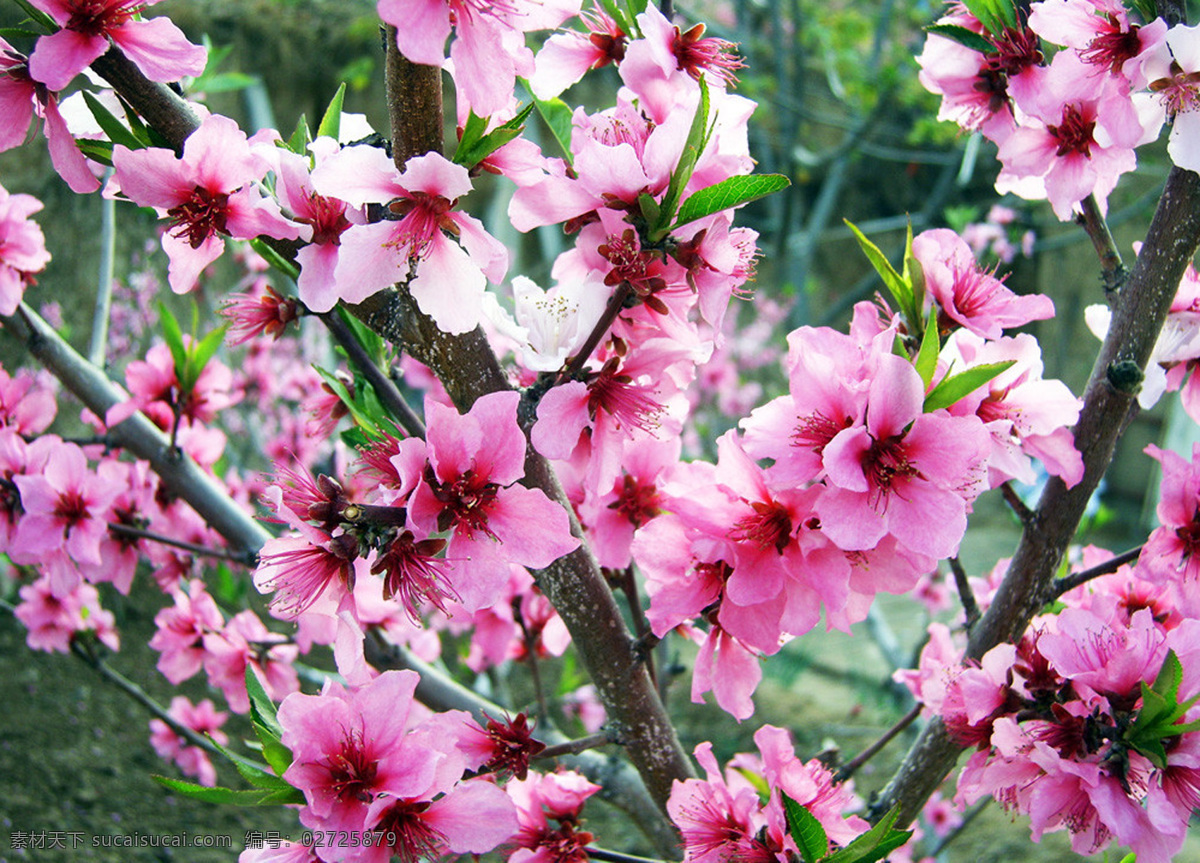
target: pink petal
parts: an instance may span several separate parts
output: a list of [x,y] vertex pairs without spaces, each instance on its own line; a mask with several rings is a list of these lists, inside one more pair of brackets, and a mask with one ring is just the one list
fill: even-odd
[[88,36],[76,30],[62,29],[56,33],[40,37],[29,59],[29,73],[33,79],[42,83],[49,89],[56,92],[66,87],[72,79],[108,49],[108,41],[102,35]]
[[430,316],[442,331],[454,334],[468,333],[479,324],[483,295],[486,289],[486,278],[465,250],[438,231],[431,240],[424,257],[417,263],[415,276],[410,283],[410,291],[422,312]]
[[113,40],[150,80],[160,82],[176,81],[183,77],[197,77],[202,74],[207,62],[207,50],[202,46],[190,43],[180,29],[165,16],[142,21],[131,21],[109,33]]
[[377,11],[381,19],[397,27],[397,46],[402,54],[414,63],[440,67],[445,60],[444,47],[451,30],[449,3],[444,0],[378,0]]

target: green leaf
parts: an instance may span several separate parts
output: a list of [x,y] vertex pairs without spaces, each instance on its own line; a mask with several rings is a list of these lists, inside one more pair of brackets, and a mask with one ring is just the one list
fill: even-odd
[[305,114],[301,114],[298,120],[294,131],[286,143],[287,149],[294,153],[301,154],[306,154],[308,145],[312,139]]
[[4,27],[0,29],[0,37],[6,40],[26,38],[36,38],[45,34],[41,32],[19,27]]
[[222,787],[209,787],[158,775],[151,775],[154,780],[170,790],[204,802],[230,804],[243,806],[281,805],[304,804],[306,799],[301,791],[290,786],[286,789],[268,789],[238,790]]
[[166,305],[161,300],[158,304],[164,339],[173,358],[176,377],[181,383],[186,379],[187,371],[187,350],[184,343],[182,331],[177,319]]
[[571,149],[571,141],[573,130],[573,113],[570,107],[560,98],[555,98],[548,100],[541,100],[534,97],[533,103],[558,144],[568,165],[573,164],[573,155]]
[[949,24],[933,24],[924,28],[927,33],[944,37],[952,40],[970,49],[984,54],[998,52],[996,46],[984,36],[965,27]]
[[1010,360],[1001,362],[981,364],[970,368],[960,373],[946,377],[925,397],[923,412],[929,412],[952,405],[960,399],[982,386],[1012,366],[1016,361]]
[[187,368],[187,379],[180,382],[184,388],[189,391],[195,386],[205,367],[222,344],[228,323],[212,331],[197,343],[194,342],[188,351]]
[[899,814],[899,805],[890,810],[878,823],[867,832],[856,837],[851,843],[826,857],[822,863],[876,863],[907,842],[913,831],[893,829]]
[[57,32],[60,28],[51,16],[33,6],[28,0],[13,0],[13,2],[23,10],[26,15],[45,30],[45,33],[52,33]]
[[748,781],[758,794],[761,802],[765,806],[768,802],[771,795],[771,789],[765,778],[760,774],[748,768],[740,767],[735,769]]
[[457,163],[462,164],[459,157],[462,152],[473,147],[482,139],[487,127],[487,119],[479,117],[471,110],[464,125],[462,135],[459,140],[453,160]]
[[912,286],[898,273],[878,247],[872,242],[849,220],[844,221],[856,238],[862,250],[885,284],[906,319],[911,319],[911,313],[915,306]]
[[335,307],[335,311],[352,332],[359,343],[373,360],[379,365],[383,364],[386,346],[382,337],[349,312],[342,304]]
[[262,768],[262,766],[236,753],[212,739],[211,734],[208,739],[219,752],[232,762],[240,774],[251,784],[258,788],[277,790],[293,787],[282,778]]
[[107,166],[112,166],[112,155],[114,145],[110,141],[90,139],[75,139],[75,144],[84,156]]
[[685,200],[679,208],[678,216],[673,227],[678,227],[715,213],[747,203],[784,189],[792,184],[786,176],[778,174],[758,174],[733,176],[696,192]]
[[936,318],[936,309],[931,309],[928,320],[925,325],[920,347],[914,365],[922,380],[926,389],[930,386],[937,368],[937,362],[940,351],[940,343]]
[[343,382],[331,373],[315,364],[313,367],[333,391],[346,406],[355,422],[369,435],[377,439],[382,436],[377,426],[358,405],[345,386]]
[[346,83],[341,83],[331,100],[319,124],[317,132],[317,137],[326,136],[338,140],[340,132],[340,121],[342,113],[346,88]]
[[699,81],[700,87],[700,99],[695,113],[677,165],[670,178],[660,206],[660,218],[657,225],[651,226],[650,235],[651,242],[660,241],[669,231],[669,226],[675,218],[678,205],[683,191],[692,176],[709,134],[710,93],[705,78],[701,77]]
[[1163,664],[1151,688],[1170,702],[1177,702],[1179,689],[1183,676],[1183,667],[1174,651],[1170,649],[1164,660]]
[[291,750],[283,745],[279,737],[260,724],[255,721],[254,729],[262,747],[262,753],[264,758],[277,775],[281,776],[291,765],[294,759]]
[[627,7],[623,6],[614,0],[598,0],[610,17],[614,19],[623,31],[629,36],[634,37],[640,35],[639,31],[636,25],[635,16],[630,14]]
[[914,325],[921,320],[921,313],[925,305],[925,278],[923,268],[913,251],[913,237],[911,220],[907,223],[905,250],[902,265],[901,277],[909,286],[912,296],[912,306],[910,311],[913,316],[909,323]]
[[262,239],[257,237],[249,241],[252,248],[272,267],[295,281],[298,277],[300,272],[299,268]]
[[469,168],[473,168],[498,149],[518,137],[523,132],[525,122],[534,109],[534,103],[530,102],[511,119],[484,136],[481,136],[481,130],[486,127],[486,120],[481,120],[478,128],[472,130],[472,120],[478,119],[472,112],[453,158],[454,162]]
[[644,192],[638,195],[638,202],[641,214],[647,225],[657,225],[659,221],[661,213],[661,208],[659,204],[650,194]]
[[820,821],[800,804],[781,791],[789,832],[799,850],[804,863],[816,863],[826,856],[829,848],[828,837]]
[[281,735],[282,729],[276,718],[276,707],[268,695],[250,664],[247,664],[245,671],[245,684],[249,702],[252,721],[261,725],[276,736]]
[[964,0],[964,4],[972,15],[980,21],[991,34],[1000,34],[1005,28],[1016,27],[1017,22],[1016,13],[1012,0]]
[[86,90],[82,92],[84,100],[103,132],[107,135],[114,145],[122,145],[132,150],[145,149],[145,144],[141,141],[92,94]]

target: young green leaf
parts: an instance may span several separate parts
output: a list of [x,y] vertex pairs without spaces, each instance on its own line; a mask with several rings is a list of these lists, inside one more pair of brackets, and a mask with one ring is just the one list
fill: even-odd
[[109,141],[89,139],[75,139],[75,144],[83,155],[92,160],[104,165],[111,167],[112,163],[113,144]]
[[891,852],[905,844],[912,835],[912,831],[893,829],[899,814],[899,806],[891,809],[879,822],[866,832],[857,837],[844,847],[826,857],[822,863],[876,863],[886,858]]
[[[35,7],[27,0],[13,0],[24,11],[27,16],[44,29],[45,33],[52,33],[56,32],[60,29],[58,25],[50,15]],[[44,35],[44,33],[34,34],[35,35]]]
[[307,123],[307,119],[305,114],[301,114],[297,122],[297,124],[292,134],[286,143],[287,149],[294,153],[301,154],[307,153],[307,148],[312,139],[311,132]]
[[923,412],[929,412],[952,405],[960,399],[982,386],[1012,366],[1015,361],[1009,360],[1001,362],[981,364],[970,368],[960,373],[946,377],[925,397]]
[[843,220],[855,236],[862,250],[877,272],[892,295],[905,318],[911,320],[913,311],[915,307],[912,286],[894,268],[880,249],[863,234],[859,228],[848,220]]
[[828,837],[821,822],[804,807],[781,791],[789,833],[797,845],[804,863],[816,863],[826,856],[829,846]]
[[[525,122],[534,109],[534,102],[527,105],[511,119],[484,136],[480,137],[481,128],[486,128],[486,120],[481,120],[482,126],[468,138],[468,129],[464,127],[464,133],[452,160],[465,167],[473,168],[501,147],[518,137],[523,132]],[[468,128],[473,120],[468,119]],[[472,114],[471,119],[478,119]]]
[[905,250],[902,265],[901,276],[909,286],[912,297],[912,306],[911,311],[914,317],[910,323],[918,321],[925,306],[925,295],[926,285],[923,267],[913,252],[913,238],[911,219],[907,224]]
[[709,127],[710,94],[705,78],[701,77],[699,81],[700,87],[700,99],[677,165],[670,178],[660,206],[660,217],[658,223],[650,228],[650,241],[655,242],[662,240],[669,231],[669,226],[675,218],[678,205],[684,189],[691,178],[710,132]]
[[187,377],[187,350],[185,346],[182,331],[177,318],[161,300],[158,304],[164,339],[172,356],[177,379],[181,382]]
[[258,788],[279,790],[293,787],[279,776],[265,770],[260,766],[216,742],[209,737],[211,743],[233,763],[238,772],[251,784]]
[[925,388],[929,388],[937,368],[937,362],[940,351],[940,343],[936,318],[936,309],[931,309],[929,317],[924,328],[924,332],[914,365],[922,380]]
[[294,281],[298,278],[300,271],[298,267],[282,255],[262,239],[257,237],[250,240],[251,247],[273,268],[287,276]]
[[86,90],[82,92],[84,100],[102,130],[115,145],[122,145],[132,150],[145,148],[145,144],[141,141],[91,93]]
[[377,439],[383,436],[375,424],[360,407],[356,401],[350,394],[343,382],[334,375],[321,367],[314,365],[314,368],[330,388],[339,398],[347,408],[357,425],[361,427],[366,434]]
[[301,791],[290,786],[286,789],[269,790],[265,789],[237,790],[224,787],[209,787],[164,776],[152,775],[154,780],[170,790],[188,797],[206,802],[248,806],[304,804],[306,799]]
[[382,337],[349,312],[343,305],[335,306],[335,311],[346,325],[352,332],[360,345],[377,364],[382,366],[384,362],[386,345]]
[[950,39],[970,49],[984,54],[993,53],[998,50],[994,44],[984,36],[965,27],[949,24],[934,24],[924,27],[925,32]]
[[682,202],[673,229],[718,212],[745,204],[786,188],[791,184],[787,177],[779,174],[735,175],[696,192]]
[[277,737],[283,732],[276,718],[276,707],[268,695],[250,664],[247,664],[245,671],[245,684],[249,702],[252,721],[261,725]]
[[228,323],[210,333],[197,343],[194,340],[188,351],[186,368],[187,379],[180,382],[186,391],[194,388],[205,367],[222,344]]
[[343,81],[339,86],[331,100],[319,124],[317,132],[317,137],[326,136],[338,140],[340,133],[340,123],[346,89],[346,85]]
[[573,164],[573,155],[571,149],[571,142],[573,130],[573,113],[571,109],[562,99],[556,98],[548,100],[541,100],[534,97],[533,104],[558,144],[568,165]]

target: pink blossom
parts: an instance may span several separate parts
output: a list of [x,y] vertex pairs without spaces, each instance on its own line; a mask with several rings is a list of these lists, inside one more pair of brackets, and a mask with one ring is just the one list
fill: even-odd
[[[216,773],[206,751],[189,743],[164,721],[156,718],[150,721],[151,743],[160,757],[174,761],[186,775],[195,777],[200,784],[211,787],[216,785]],[[228,741],[226,734],[220,730],[229,715],[216,710],[211,700],[205,699],[193,705],[185,696],[174,696],[167,713],[179,724],[220,745],[225,745]]]
[[529,0],[446,0],[377,0],[377,11],[383,21],[396,26],[399,52],[415,63],[441,67],[445,60],[445,42],[453,30],[455,38],[450,50],[457,88],[479,116],[487,116],[503,109],[511,96],[516,76],[529,76],[533,70],[533,54],[525,47],[524,32],[555,27],[579,11],[581,0],[551,0],[545,3]]
[[36,118],[44,119],[44,129],[53,166],[74,192],[84,194],[94,191],[101,185],[89,168],[87,161],[78,148],[59,110],[56,95],[30,77],[26,57],[0,38],[0,151],[8,150],[22,143]]
[[[108,467],[99,473],[89,472],[86,456],[77,445],[62,442],[50,453],[42,473],[15,476],[13,480],[20,492],[21,504],[25,512],[18,525],[8,553],[19,563],[46,562],[45,558],[61,550],[76,564],[100,564],[100,542],[107,531],[106,512],[119,490]],[[59,577],[54,578],[55,589],[65,594],[79,577],[72,565],[68,571],[56,566]]]
[[1142,27],[1130,21],[1126,8],[1117,0],[1044,0],[1031,5],[1028,25],[1045,40],[1077,50],[1082,59],[1102,74],[1123,75],[1134,90],[1144,87],[1146,80],[1141,68],[1148,54],[1161,43],[1167,30],[1166,22],[1160,17]]
[[169,150],[154,148],[132,151],[119,144],[114,149],[115,180],[121,192],[139,205],[154,207],[171,222],[161,241],[170,260],[169,282],[175,293],[186,293],[195,287],[201,271],[224,252],[224,236],[249,240],[263,234],[278,239],[297,239],[299,229],[285,220],[273,200],[262,195],[256,185],[268,171],[271,163],[254,152],[244,133],[228,118],[210,114],[186,141],[181,159]]
[[[296,261],[300,268],[297,288],[301,302],[313,312],[326,312],[333,308],[339,300],[335,276],[342,236],[351,226],[351,216],[356,221],[363,220],[359,214],[348,211],[344,201],[317,193],[312,185],[308,157],[281,150],[277,155],[280,162],[276,189],[281,205],[289,209],[292,220],[303,225],[300,236],[305,243],[297,254]],[[311,157],[319,164],[339,151],[338,144],[329,137],[321,137],[310,145]]]
[[469,611],[490,605],[508,580],[509,562],[540,569],[578,546],[579,540],[571,535],[568,514],[541,491],[514,484],[524,475],[526,440],[515,418],[519,395],[514,392],[501,392],[480,397],[465,415],[427,399],[426,406],[428,467],[409,504],[409,515],[415,525],[425,531],[453,531],[446,556],[455,562],[450,582]]
[[57,594],[49,577],[43,577],[30,584],[22,586],[18,592],[21,599],[12,613],[27,628],[26,643],[31,650],[69,653],[71,643],[77,633],[93,631],[101,642],[114,652],[120,647],[112,613],[101,608],[98,591],[90,585],[81,583],[64,594]]
[[[527,779],[509,781],[504,790],[514,802],[519,826],[512,840],[520,847],[509,858],[509,863],[584,863],[588,858],[585,847],[592,842],[592,834],[580,829],[580,814],[585,800],[602,789],[577,773],[566,771],[542,775],[532,772]],[[558,822],[552,828],[550,820]]]
[[201,75],[207,62],[207,49],[189,43],[181,30],[165,17],[143,20],[138,13],[161,0],[31,0],[31,4],[51,17],[62,29],[50,35],[40,37],[30,58],[30,71],[34,79],[43,83],[52,90],[61,90],[80,72],[109,49],[110,39],[151,81],[168,82]]
[[997,181],[997,191],[1013,191],[1025,198],[1047,197],[1060,220],[1070,219],[1074,206],[1090,194],[1103,202],[1115,186],[1120,175],[1137,166],[1133,150],[1147,134],[1130,99],[1118,81],[1108,77],[1097,82],[1077,54],[1063,50],[1055,56],[1038,90],[1018,102],[1026,117],[1019,128],[1001,143],[998,155],[1004,167]]
[[45,431],[53,421],[57,411],[56,396],[56,381],[45,372],[32,372],[26,369],[20,369],[12,376],[0,367],[0,428],[10,429],[22,435],[35,436]]
[[1034,320],[1044,320],[1054,316],[1054,305],[1048,297],[1038,294],[1022,296],[1015,294],[989,272],[982,270],[965,241],[952,231],[945,229],[924,231],[913,239],[913,254],[920,263],[929,295],[937,304],[939,311],[938,327],[944,331],[957,324],[985,338],[995,339],[1000,337],[1004,329],[1019,327]]
[[238,713],[245,713],[250,709],[245,680],[247,666],[252,667],[269,696],[274,700],[279,700],[299,688],[298,675],[292,664],[298,655],[298,647],[288,643],[287,637],[269,631],[251,609],[235,614],[220,630],[206,633],[203,637],[204,667],[211,684],[221,689],[231,709]]
[[1177,454],[1151,445],[1145,451],[1160,462],[1163,474],[1157,513],[1161,526],[1151,533],[1139,558],[1137,570],[1140,575],[1157,583],[1170,585],[1175,598],[1185,611],[1200,608],[1200,509],[1200,474],[1196,466],[1200,456],[1200,445],[1194,446],[1191,463]]
[[45,239],[40,227],[28,218],[43,208],[42,202],[28,194],[11,194],[0,185],[0,315],[12,315],[21,301],[25,287],[34,282],[33,275],[43,269],[51,257],[45,246]]
[[157,630],[149,643],[150,648],[162,652],[156,667],[171,683],[177,684],[190,677],[202,668],[205,655],[204,638],[211,632],[218,632],[224,627],[224,618],[212,597],[206,592],[203,582],[197,579],[189,583],[186,589],[178,589],[173,594],[174,605],[159,611],[155,618]]
[[313,187],[319,194],[343,200],[354,206],[385,203],[385,217],[380,221],[350,227],[340,238],[340,251],[334,275],[337,298],[357,303],[397,282],[406,281],[419,307],[447,332],[463,334],[479,324],[481,300],[488,280],[500,282],[507,267],[507,251],[487,232],[476,218],[454,210],[457,200],[473,188],[466,169],[433,152],[412,158],[400,174],[382,149],[361,146],[346,148],[322,161],[312,174]]
[[587,71],[601,68],[612,63],[620,63],[624,57],[628,36],[600,4],[596,3],[591,10],[581,11],[579,17],[587,26],[588,33],[567,29],[548,38],[536,56],[534,73],[529,78],[531,88],[537,97],[544,100],[552,99],[582,78]]
[[1200,168],[1200,149],[1195,145],[1200,131],[1200,89],[1195,79],[1200,69],[1200,25],[1189,27],[1179,25],[1172,28],[1166,33],[1165,40],[1151,51],[1143,68],[1150,92],[1157,98],[1153,103],[1154,119],[1160,124],[1165,119],[1173,120],[1168,145],[1168,152],[1177,166],[1194,171]]
[[977,418],[958,418],[922,412],[924,387],[913,366],[897,356],[880,356],[869,390],[865,422],[839,431],[825,447],[822,458],[829,487],[816,505],[823,532],[841,548],[852,551],[872,548],[887,532],[914,552],[938,558],[954,555],[966,527],[967,501],[975,495],[987,449],[987,433]]

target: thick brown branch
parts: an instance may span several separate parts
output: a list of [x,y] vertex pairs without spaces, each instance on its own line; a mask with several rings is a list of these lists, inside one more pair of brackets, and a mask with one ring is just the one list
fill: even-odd
[[[999,643],[1016,641],[1051,593],[1057,569],[1076,530],[1087,503],[1113,458],[1116,442],[1136,401],[1138,375],[1145,367],[1184,272],[1200,242],[1200,175],[1176,168],[1171,171],[1144,244],[1125,286],[1116,294],[1112,322],[1093,369],[1074,438],[1085,465],[1084,478],[1069,490],[1061,480],[1052,476],[1026,529],[1005,579],[988,611],[971,632],[967,656],[977,660]],[[950,738],[943,724],[936,718],[930,722],[871,810],[876,818],[898,804],[901,810],[899,823],[909,823],[956,762],[961,746]]]
[[159,134],[178,152],[182,151],[185,140],[199,125],[199,120],[186,101],[164,84],[151,81],[114,45],[102,56],[92,63],[93,70],[107,80],[118,94],[135,109],[145,122]]

